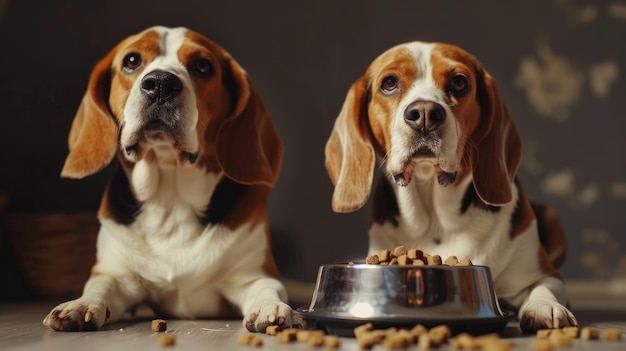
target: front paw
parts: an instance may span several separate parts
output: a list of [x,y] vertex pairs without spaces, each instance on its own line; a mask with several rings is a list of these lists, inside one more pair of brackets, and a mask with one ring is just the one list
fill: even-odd
[[520,327],[525,332],[534,332],[539,329],[550,328],[559,328],[567,326],[575,326],[579,324],[573,314],[565,307],[554,301],[546,300],[544,301],[531,301],[520,313]]
[[91,331],[100,329],[110,316],[110,309],[103,303],[97,303],[85,301],[79,299],[63,303],[54,308],[43,320],[43,324],[57,331]]
[[244,326],[251,332],[265,332],[266,328],[272,325],[278,325],[280,329],[291,327],[293,323],[293,311],[288,305],[282,302],[270,300],[272,301],[257,301],[249,310],[244,317]]

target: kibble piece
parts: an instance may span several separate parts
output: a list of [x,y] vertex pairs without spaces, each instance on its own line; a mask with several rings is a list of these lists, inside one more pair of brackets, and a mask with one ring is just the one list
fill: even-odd
[[423,259],[416,259],[414,260],[413,260],[412,264],[415,266],[421,266],[425,265],[425,261],[424,263]]
[[436,339],[443,339],[443,342],[447,341],[447,339],[451,337],[451,332],[450,328],[446,325],[440,325],[430,329],[428,333],[431,337],[436,337]]
[[159,338],[159,342],[161,346],[171,346],[175,345],[175,335],[170,333],[168,333],[161,335],[161,337]]
[[372,323],[367,323],[356,327],[353,331],[354,334],[356,338],[359,338],[359,336],[369,332],[373,330],[374,328]]
[[612,329],[607,329],[603,331],[602,335],[602,339],[608,341],[618,341],[622,339],[622,333],[620,329],[610,328]]
[[380,263],[379,256],[375,254],[367,256],[366,261],[367,264],[376,265],[377,265]]
[[166,331],[167,328],[167,324],[165,320],[161,319],[154,319],[156,320],[152,320],[151,326],[151,330],[155,332],[161,332]]
[[289,328],[285,329],[281,332],[277,334],[276,338],[277,342],[282,343],[289,343],[297,340],[297,335],[298,329],[292,328]]
[[273,336],[277,335],[279,328],[279,326],[277,325],[271,325],[266,328],[266,333],[267,335],[271,335]]
[[430,334],[424,334],[419,337],[418,345],[421,350],[427,350],[431,348],[431,347],[435,347],[438,346],[434,344],[431,339],[429,335]]
[[406,348],[410,343],[411,342],[400,333],[396,333],[394,334],[389,336],[384,340],[383,345],[388,348],[391,349],[395,349]]
[[548,338],[548,340],[552,346],[557,347],[567,347],[571,346],[571,338],[568,337],[559,330],[555,329],[550,335]]
[[496,339],[490,339],[482,345],[482,350],[485,351],[509,351],[512,349],[513,345],[512,343],[507,341]]
[[452,340],[451,346],[456,349],[462,349],[471,350],[476,349],[480,346],[476,343],[474,337],[467,333],[462,333],[458,335]]
[[428,331],[426,327],[420,324],[416,324],[410,331],[410,333],[418,338],[422,335],[427,333]]
[[338,348],[341,344],[340,338],[337,336],[332,335],[330,336],[326,336],[324,339],[324,346],[328,348]]
[[397,258],[395,257],[394,257],[389,261],[389,265],[398,265],[399,263]]
[[309,339],[310,331],[308,330],[298,330],[296,333],[296,341],[301,342],[305,342]]
[[442,264],[442,260],[440,256],[441,255],[434,254],[436,255],[429,256],[428,259],[428,265],[440,265]]
[[312,338],[323,338],[325,334],[323,330],[298,330],[296,334],[296,341],[301,342],[305,342]]
[[580,335],[581,339],[586,340],[595,340],[599,339],[599,330],[595,328],[588,327],[584,327],[580,332]]
[[459,262],[458,258],[455,256],[451,256],[445,259],[444,264],[451,266],[454,266],[458,264]]
[[424,257],[422,251],[417,249],[410,249],[408,250],[407,251],[407,256],[413,260],[420,259],[421,259]]
[[370,349],[379,342],[379,341],[374,333],[364,332],[357,337],[357,343],[361,349]]
[[308,338],[307,342],[309,346],[318,347],[323,346],[324,344],[324,338],[323,336],[315,335]]
[[539,339],[548,339],[554,329],[540,329],[536,331],[536,337]]
[[473,265],[472,261],[468,258],[463,258],[465,259],[460,260],[458,264],[455,265],[457,266],[473,266]]
[[575,326],[567,326],[569,327],[564,327],[563,326],[562,331],[567,337],[574,338],[578,338],[579,334],[579,327]]
[[400,265],[412,265],[413,262],[412,261],[414,260],[410,259],[407,255],[402,255],[397,258]]
[[395,246],[393,253],[396,257],[401,257],[399,256],[405,255],[407,254],[407,250],[405,246],[397,246],[396,248]]
[[536,340],[532,345],[532,350],[535,351],[551,351],[552,349],[552,347],[549,341],[544,339],[538,339],[540,340]]
[[392,259],[393,255],[390,250],[385,249],[385,250],[380,251],[378,255],[380,263],[381,262],[388,262]]
[[239,334],[238,341],[239,345],[248,345],[250,341],[254,335],[250,333]]
[[248,345],[252,346],[256,346],[259,347],[263,345],[263,341],[258,337],[254,335],[253,336],[249,342]]

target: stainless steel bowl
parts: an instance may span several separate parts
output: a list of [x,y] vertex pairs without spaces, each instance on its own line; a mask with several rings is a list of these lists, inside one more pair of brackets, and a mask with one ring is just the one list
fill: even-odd
[[332,329],[339,325],[343,325],[350,329],[354,326],[371,321],[376,327],[424,325],[431,326],[446,324],[458,332],[465,331],[475,334],[498,331],[512,318],[513,314],[504,312],[500,309],[493,287],[490,269],[484,266],[453,267],[449,266],[389,266],[358,264],[327,264],[320,266],[315,289],[310,306],[298,310],[309,323],[320,329]]

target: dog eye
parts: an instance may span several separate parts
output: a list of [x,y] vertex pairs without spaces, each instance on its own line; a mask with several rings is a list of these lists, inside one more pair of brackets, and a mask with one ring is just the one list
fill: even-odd
[[201,76],[208,76],[212,74],[214,69],[213,64],[211,60],[207,58],[202,57],[197,60],[196,60],[194,68],[193,68],[196,73]]
[[468,79],[465,75],[461,74],[456,74],[451,80],[449,84],[449,88],[450,92],[456,96],[461,96],[465,94],[469,89],[469,84]]
[[381,86],[381,89],[383,93],[388,94],[393,93],[398,87],[398,82],[397,77],[393,76],[388,76],[383,79]]
[[142,62],[141,56],[137,53],[128,53],[124,58],[123,65],[124,70],[130,73],[137,69],[141,64]]

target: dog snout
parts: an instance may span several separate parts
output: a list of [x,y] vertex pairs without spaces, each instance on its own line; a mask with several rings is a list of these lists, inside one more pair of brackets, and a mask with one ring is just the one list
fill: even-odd
[[145,75],[141,82],[141,90],[144,95],[154,101],[165,101],[170,100],[178,95],[182,91],[183,87],[181,80],[175,75],[169,72],[156,70]]
[[412,128],[418,131],[422,131],[424,135],[435,130],[441,126],[445,120],[446,116],[446,112],[442,105],[431,101],[423,101],[419,100],[412,103],[405,109],[404,116],[405,122]]

